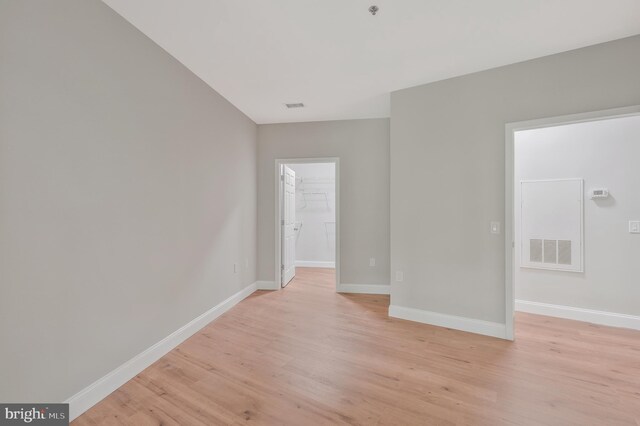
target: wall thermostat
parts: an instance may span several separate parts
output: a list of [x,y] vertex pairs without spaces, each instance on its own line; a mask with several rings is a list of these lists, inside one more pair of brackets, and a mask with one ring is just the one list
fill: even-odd
[[608,198],[609,194],[609,193],[608,189],[604,188],[595,188],[597,189],[592,189],[590,192],[590,198],[593,199],[601,199]]

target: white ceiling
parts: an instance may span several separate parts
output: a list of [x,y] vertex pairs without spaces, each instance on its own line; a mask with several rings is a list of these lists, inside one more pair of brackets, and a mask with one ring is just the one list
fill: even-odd
[[[640,0],[109,0],[103,1],[176,58],[257,123],[291,122],[382,117],[389,117],[389,95],[391,91],[616,39],[640,33]],[[305,109],[287,110],[283,103],[305,102]],[[369,15],[367,8],[374,3],[381,8],[376,16]]]

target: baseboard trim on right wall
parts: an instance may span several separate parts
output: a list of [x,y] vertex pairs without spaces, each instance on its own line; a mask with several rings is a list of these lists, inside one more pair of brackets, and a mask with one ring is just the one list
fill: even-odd
[[370,294],[375,294],[386,295],[390,294],[390,285],[361,284],[350,284],[340,283],[337,287],[337,292],[340,293]]
[[516,311],[524,312],[587,322],[595,324],[609,326],[640,330],[640,316],[636,316],[574,307],[521,300],[515,300],[515,307]]
[[418,309],[405,307],[394,305],[389,305],[389,316],[393,317],[427,324],[447,328],[504,339],[506,339],[506,328],[505,324],[456,316]]

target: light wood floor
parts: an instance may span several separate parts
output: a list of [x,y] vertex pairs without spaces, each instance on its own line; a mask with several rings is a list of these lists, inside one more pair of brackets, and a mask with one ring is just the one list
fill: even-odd
[[629,425],[640,426],[640,332],[526,314],[518,314],[516,343],[387,317],[388,296],[366,295],[342,295],[334,293],[333,270],[299,268],[295,280],[281,292],[256,292],[102,401],[75,421],[73,425],[110,424],[145,425],[228,425],[247,424],[304,426],[330,424],[395,425]]

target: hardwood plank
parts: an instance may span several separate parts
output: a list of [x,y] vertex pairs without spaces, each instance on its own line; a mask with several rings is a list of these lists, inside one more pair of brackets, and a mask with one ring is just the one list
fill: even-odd
[[511,342],[387,317],[389,296],[335,294],[334,270],[299,267],[297,277],[281,292],[258,291],[212,323],[74,421],[73,425],[237,425],[244,424],[321,425],[325,424],[378,425],[625,425],[640,426],[640,332],[522,313],[516,315],[516,342]]

